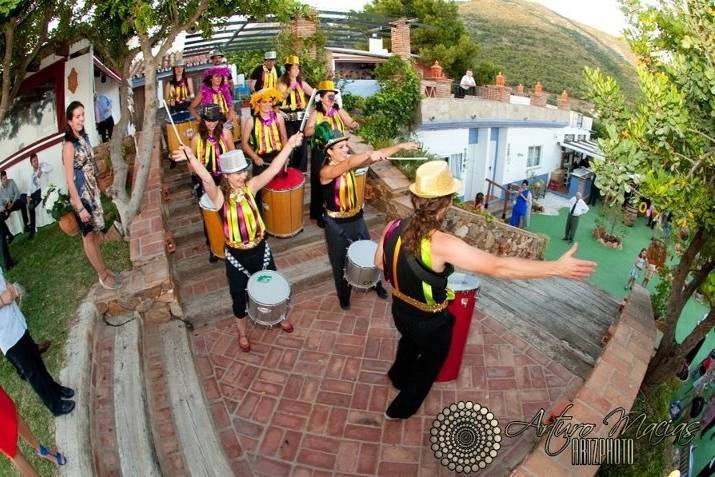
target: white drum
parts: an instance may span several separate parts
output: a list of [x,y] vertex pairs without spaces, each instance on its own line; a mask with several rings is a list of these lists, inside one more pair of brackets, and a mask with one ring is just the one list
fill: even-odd
[[349,247],[347,254],[346,265],[344,271],[345,280],[353,287],[361,289],[370,289],[376,285],[380,277],[380,271],[374,266],[374,259],[377,248],[377,243],[370,240],[361,240],[353,242]]
[[290,286],[288,282],[280,273],[270,270],[263,270],[252,274],[248,281],[247,288],[248,300],[247,313],[250,319],[256,324],[266,326],[273,326],[286,319],[288,310],[288,303],[290,296]]
[[478,279],[473,275],[466,273],[459,272],[455,272],[448,276],[448,280],[447,287],[456,292],[463,291],[480,290],[480,283]]

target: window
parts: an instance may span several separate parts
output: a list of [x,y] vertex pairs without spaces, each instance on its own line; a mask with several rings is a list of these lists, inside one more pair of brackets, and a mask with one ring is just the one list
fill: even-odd
[[574,141],[575,139],[575,135],[573,134],[565,134],[564,137],[564,142]]
[[541,160],[541,146],[531,146],[528,148],[527,167],[528,168],[536,167],[540,166]]
[[583,124],[583,115],[580,113],[578,113],[576,117],[576,127],[578,128],[582,128]]
[[584,141],[586,140],[586,136],[585,134],[582,134],[578,135],[578,140],[580,141]]
[[461,179],[464,177],[466,166],[466,162],[463,154],[459,153],[460,154],[452,154],[448,157],[448,161],[452,175],[456,178]]

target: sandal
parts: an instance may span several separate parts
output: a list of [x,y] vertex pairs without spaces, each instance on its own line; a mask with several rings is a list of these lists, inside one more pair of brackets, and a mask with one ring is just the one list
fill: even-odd
[[64,466],[67,462],[65,456],[60,452],[56,450],[54,454],[47,448],[41,445],[36,451],[39,456],[52,462],[59,466]]
[[[294,330],[294,328],[292,324],[288,322],[283,321],[280,325],[281,330],[287,333],[292,333]],[[287,326],[284,326],[284,324],[287,324]]]
[[105,280],[111,276],[113,280],[113,283],[114,284],[110,285],[104,282],[102,278],[99,278],[99,282],[102,287],[108,290],[116,290],[120,288],[121,288],[121,284],[117,278],[113,273],[109,272],[107,272],[104,278],[104,280]]
[[[240,349],[244,352],[250,352],[251,348],[250,342],[248,342],[248,339],[246,334],[241,334],[239,331],[239,345]],[[242,338],[247,343],[245,346],[241,343]]]

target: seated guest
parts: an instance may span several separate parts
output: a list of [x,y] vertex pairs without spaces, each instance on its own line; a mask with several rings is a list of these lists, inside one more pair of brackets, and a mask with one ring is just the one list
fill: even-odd
[[14,238],[6,224],[7,219],[13,211],[21,210],[25,231],[29,231],[28,219],[26,207],[26,196],[20,193],[13,179],[8,179],[7,172],[3,170],[0,173],[0,209],[0,233],[7,237],[8,243],[11,243]]
[[460,82],[459,89],[459,93],[458,97],[464,97],[464,95],[469,93],[469,92],[474,90],[471,89],[477,87],[473,77],[473,73],[471,70],[467,70],[462,78]]
[[38,347],[28,331],[26,321],[20,309],[15,301],[18,296],[17,290],[13,284],[7,284],[2,272],[0,272],[0,349],[9,361],[16,369],[21,378],[27,380],[48,409],[56,416],[70,413],[75,407],[75,402],[70,400],[74,395],[74,391],[57,383],[48,372],[42,359]]
[[484,194],[480,192],[476,194],[473,204],[473,207],[479,211],[481,211],[480,212],[484,210]]
[[44,162],[39,164],[38,155],[33,153],[30,158],[30,162],[32,167],[31,185],[29,193],[28,208],[30,219],[30,238],[33,238],[36,231],[36,217],[35,210],[41,203],[42,193],[41,195],[42,183],[46,181],[47,174],[52,171],[52,167]]

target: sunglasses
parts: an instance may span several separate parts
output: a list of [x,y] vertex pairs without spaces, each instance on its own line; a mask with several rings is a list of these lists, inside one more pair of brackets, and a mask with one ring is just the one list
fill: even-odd
[[336,96],[335,94],[328,94],[330,95],[326,95],[326,97],[327,99],[332,101],[335,100]]

